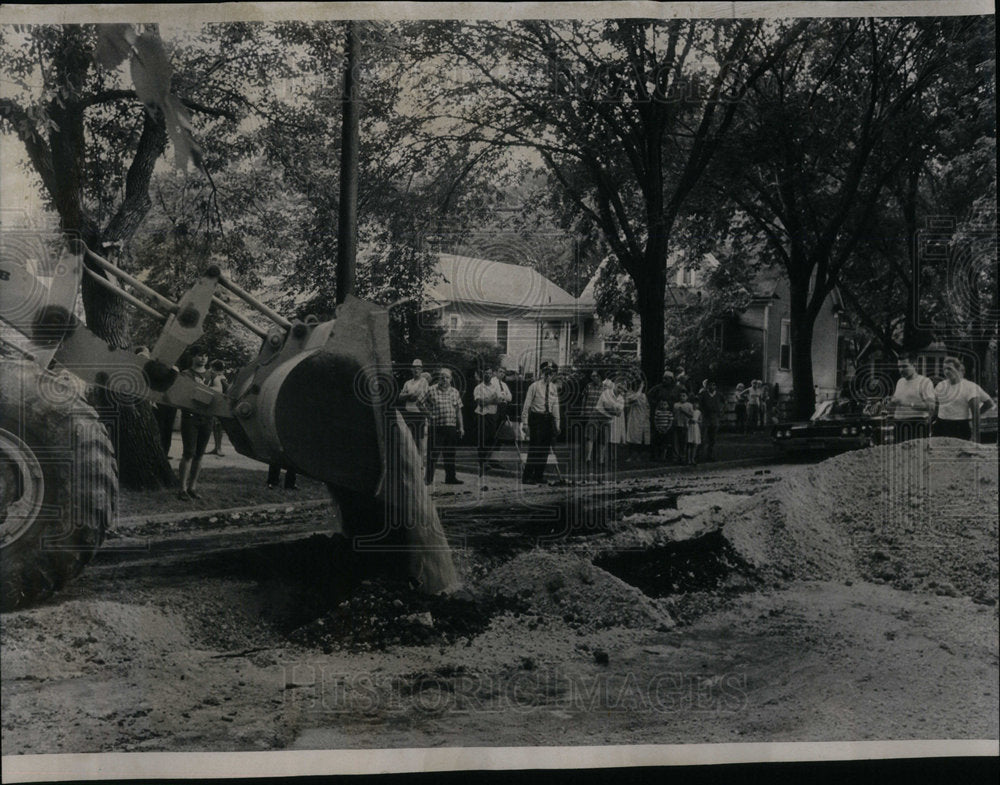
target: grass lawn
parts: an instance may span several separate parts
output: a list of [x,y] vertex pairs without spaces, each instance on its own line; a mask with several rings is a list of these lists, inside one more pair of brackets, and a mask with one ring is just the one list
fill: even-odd
[[[171,513],[205,511],[268,504],[296,503],[305,500],[328,499],[329,495],[324,484],[303,476],[297,479],[298,490],[267,489],[267,465],[237,454],[228,441],[223,438],[223,456],[208,454],[204,456],[197,489],[202,498],[186,501],[177,498],[178,488],[153,491],[133,491],[122,488],[119,498],[119,516],[123,518]],[[179,434],[175,434],[170,453],[170,461],[176,472],[182,450]],[[280,480],[284,483],[284,472]]]

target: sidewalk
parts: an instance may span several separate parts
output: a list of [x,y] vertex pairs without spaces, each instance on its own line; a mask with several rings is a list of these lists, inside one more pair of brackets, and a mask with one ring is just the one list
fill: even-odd
[[[700,462],[694,466],[687,466],[672,462],[655,462],[651,460],[649,445],[643,446],[633,461],[629,461],[628,445],[622,445],[617,463],[613,470],[616,477],[637,476],[669,472],[702,471],[716,467],[761,464],[773,461],[778,457],[771,442],[770,429],[755,432],[745,436],[732,433],[722,433],[718,435],[715,452],[715,462]],[[521,457],[526,455],[526,445],[521,445],[520,457],[515,445],[507,443],[493,453],[492,460],[500,463],[502,467],[488,466],[487,475],[504,476],[519,476],[523,464]],[[460,446],[458,450],[457,466],[460,473],[478,474],[476,447]],[[569,466],[569,445],[556,443],[553,450],[559,461],[560,471],[567,473]],[[549,461],[550,473],[555,474],[555,467],[551,455]]]

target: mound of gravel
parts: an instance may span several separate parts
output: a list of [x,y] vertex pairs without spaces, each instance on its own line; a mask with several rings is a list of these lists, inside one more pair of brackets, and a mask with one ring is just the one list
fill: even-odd
[[499,567],[486,577],[479,589],[504,597],[521,600],[537,613],[561,618],[569,623],[593,629],[615,627],[652,627],[665,630],[673,627],[676,623],[662,605],[608,572],[577,556],[534,550],[520,555]]
[[723,534],[743,559],[761,571],[783,579],[836,580],[859,578],[901,588],[954,596],[965,595],[982,602],[995,603],[998,595],[998,548],[997,448],[958,440],[937,438],[850,452],[812,466],[794,467],[781,481],[738,508],[723,528]]

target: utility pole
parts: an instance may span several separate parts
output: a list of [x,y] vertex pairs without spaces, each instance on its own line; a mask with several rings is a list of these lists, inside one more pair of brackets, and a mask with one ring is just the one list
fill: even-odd
[[354,293],[357,240],[358,145],[359,135],[359,105],[357,91],[357,68],[359,44],[354,21],[349,21],[347,25],[346,58],[344,77],[342,127],[340,190],[338,225],[338,256],[336,274],[336,303],[342,303],[347,295]]

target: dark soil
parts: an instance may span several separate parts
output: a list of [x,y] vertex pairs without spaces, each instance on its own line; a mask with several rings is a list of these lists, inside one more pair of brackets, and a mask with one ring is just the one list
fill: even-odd
[[496,596],[474,598],[470,595],[430,596],[417,592],[405,582],[383,577],[363,581],[348,599],[291,632],[289,639],[298,645],[321,648],[328,653],[336,648],[352,651],[383,650],[391,646],[451,644],[460,638],[471,638],[486,629],[495,615],[508,611],[519,613],[526,609],[526,605],[518,600]]
[[684,593],[713,590],[733,583],[733,577],[752,578],[753,571],[723,537],[721,532],[715,531],[703,536],[641,551],[631,551],[598,557],[593,563],[639,589],[648,596],[658,598]]

